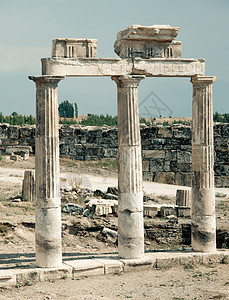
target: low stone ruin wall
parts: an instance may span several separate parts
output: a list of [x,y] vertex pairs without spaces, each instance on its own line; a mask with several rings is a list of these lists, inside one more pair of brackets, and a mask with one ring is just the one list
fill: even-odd
[[[143,176],[144,180],[188,186],[191,185],[191,127],[182,125],[161,126],[163,125],[151,126],[141,125],[142,154],[143,160]],[[117,127],[98,127],[74,125],[64,125],[60,127],[60,156],[69,156],[78,160],[98,160],[104,158],[117,158],[118,149],[117,148],[118,142]],[[214,127],[215,163],[214,167],[215,175],[215,184],[219,187],[229,187],[229,124],[216,123]],[[31,153],[34,154],[35,148],[35,126],[11,126],[7,124],[0,124],[0,150],[4,153],[9,146],[31,146]]]

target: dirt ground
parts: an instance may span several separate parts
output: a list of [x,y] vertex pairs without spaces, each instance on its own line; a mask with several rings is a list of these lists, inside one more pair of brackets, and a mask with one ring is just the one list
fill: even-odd
[[49,282],[39,282],[34,285],[5,290],[0,291],[0,299],[9,300],[35,299],[39,300],[58,299],[80,299],[91,300],[102,299],[106,300],[121,299],[133,299],[137,300],[146,299],[209,299],[229,299],[229,265],[210,265],[208,266],[201,266],[196,269],[190,269],[178,268],[126,273],[122,275],[118,274],[85,278],[65,279]]
[[[146,272],[117,275],[101,276],[76,280],[62,280],[54,282],[46,282],[16,289],[4,290],[0,291],[0,299],[125,299],[129,298],[140,299],[229,299],[229,265],[202,266],[197,269],[189,269],[177,268],[170,270],[154,270]],[[11,199],[21,194],[21,189],[24,169],[34,169],[34,156],[26,161],[0,161],[0,269],[13,268],[21,268],[35,263],[34,250],[34,203],[25,201],[15,202]],[[109,224],[109,226],[117,227],[117,218],[109,217],[92,220],[62,213],[63,232],[62,243],[64,258],[71,258],[78,254],[91,255],[98,253],[112,253],[117,252],[117,246],[97,239],[93,231],[82,235],[74,235],[70,230],[64,230],[72,225],[87,226],[87,222],[92,222],[94,227]],[[61,159],[61,184],[64,185],[80,176],[82,186],[95,190],[97,188],[102,190],[109,186],[117,186],[117,169],[115,163],[106,161],[98,162],[78,162],[67,159]],[[178,187],[150,182],[144,182],[144,191],[149,194],[159,203],[175,204],[175,194]],[[229,231],[229,189],[216,189],[217,227]],[[149,241],[145,241],[145,249],[157,249],[157,245]]]

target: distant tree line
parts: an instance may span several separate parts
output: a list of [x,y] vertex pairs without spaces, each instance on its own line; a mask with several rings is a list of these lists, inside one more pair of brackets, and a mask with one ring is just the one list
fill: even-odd
[[36,118],[31,115],[28,116],[19,114],[15,112],[14,112],[9,116],[4,116],[1,111],[0,114],[0,123],[7,123],[11,125],[21,125],[25,124],[32,125],[36,123]]
[[214,122],[229,123],[229,113],[227,113],[221,114],[216,111],[217,112],[213,113],[213,120]]
[[[102,114],[98,115],[94,114],[88,114],[88,118],[78,122],[74,120],[74,116],[78,116],[78,107],[76,103],[73,105],[66,100],[59,105],[59,115],[65,119],[63,120],[59,120],[60,124],[79,124],[89,126],[101,126],[105,125],[110,126],[117,126],[117,116],[112,116],[108,114],[104,115]],[[0,123],[7,123],[11,125],[23,125],[25,124],[32,125],[36,123],[36,118],[31,115],[28,116],[19,114],[14,112],[9,116],[4,116],[0,111]],[[216,111],[213,115],[214,122],[229,123],[229,113],[220,114]],[[155,119],[147,120],[144,118],[140,118],[140,123],[145,123],[143,124],[149,125],[154,123]],[[181,123],[180,124],[188,125],[191,123],[184,121],[174,121],[173,124]],[[163,122],[165,123],[159,125],[169,126],[169,122]],[[65,105],[60,105],[63,103]]]
[[81,121],[80,123],[81,125],[96,126],[101,126],[105,125],[109,126],[113,126],[117,125],[117,116],[114,116],[114,117],[108,114],[104,115],[103,114],[99,115],[93,114],[88,114],[88,118]]

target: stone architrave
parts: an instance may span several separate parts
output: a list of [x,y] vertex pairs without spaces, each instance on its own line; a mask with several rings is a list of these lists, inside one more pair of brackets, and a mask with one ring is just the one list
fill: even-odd
[[111,78],[116,82],[118,90],[118,134],[119,156],[119,163],[118,186],[119,190],[118,209],[118,253],[121,258],[130,259],[140,258],[144,256],[144,237],[143,214],[143,198],[142,175],[141,147],[139,117],[138,98],[138,87],[141,80],[146,76],[136,75],[113,77]]
[[62,266],[61,228],[60,186],[59,179],[59,136],[58,127],[59,123],[58,112],[58,101],[57,90],[58,82],[65,78],[62,76],[41,76],[37,77],[28,77],[36,83],[36,127],[35,150],[35,174],[36,180],[35,184],[36,188],[36,226],[35,230],[36,248],[36,266],[49,268],[54,267]]
[[213,134],[213,112],[212,89],[212,85],[216,78],[213,76],[196,76],[191,79],[193,86],[193,99],[192,122],[192,203],[191,208],[192,230],[192,247],[194,251],[209,252],[216,250],[216,230],[215,207],[214,180],[214,173],[213,169],[214,157]]

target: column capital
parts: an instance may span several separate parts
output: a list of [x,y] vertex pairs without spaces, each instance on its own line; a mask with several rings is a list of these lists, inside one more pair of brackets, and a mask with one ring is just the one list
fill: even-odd
[[145,76],[143,75],[123,75],[121,76],[112,76],[111,79],[115,81],[118,87],[119,88],[138,87],[141,80],[145,79]]
[[191,78],[190,82],[191,81],[193,85],[210,85],[214,83],[216,79],[216,76],[205,76],[197,75],[192,77]]
[[36,83],[57,83],[61,80],[65,79],[65,76],[53,76],[47,75],[44,75],[40,76],[28,76],[29,80],[31,80],[35,82]]

